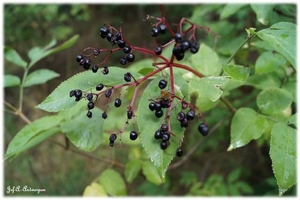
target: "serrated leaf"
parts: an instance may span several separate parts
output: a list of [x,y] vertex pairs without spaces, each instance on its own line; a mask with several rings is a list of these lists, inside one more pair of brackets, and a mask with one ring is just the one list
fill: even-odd
[[163,179],[155,166],[150,161],[146,161],[142,163],[142,172],[148,181],[157,185],[162,185],[160,184],[164,183],[164,179]]
[[284,67],[286,60],[279,54],[271,52],[263,52],[258,58],[255,63],[255,74],[263,74],[271,72],[275,70],[280,67]]
[[265,114],[273,114],[278,113],[288,108],[291,104],[293,99],[291,94],[288,92],[282,89],[278,88],[268,88],[259,93],[256,100],[258,108]]
[[28,75],[25,82],[24,87],[28,87],[34,85],[42,84],[47,82],[48,81],[61,75],[51,70],[45,69],[39,69],[34,71]]
[[15,64],[16,65],[21,67],[26,68],[27,64],[27,62],[25,62],[15,50],[10,47],[6,46],[4,48],[4,58],[8,61]]
[[125,196],[127,195],[125,183],[120,173],[115,170],[111,169],[107,169],[102,172],[99,178],[99,181],[100,183],[104,188],[107,193],[112,196]]
[[189,59],[191,63],[191,66],[205,76],[216,76],[220,74],[221,70],[221,65],[219,61],[219,58],[216,52],[211,48],[205,44],[203,43],[201,43],[199,51],[195,54],[191,55]]
[[237,81],[241,83],[242,84],[246,81],[249,76],[251,69],[252,68],[241,66],[242,65],[226,64],[228,65],[223,65],[223,69],[225,73],[229,75],[232,79]]
[[13,75],[8,74],[4,75],[4,87],[10,87],[19,86],[21,81],[20,82],[20,78],[19,77],[14,75]]
[[59,116],[47,116],[39,119],[27,125],[17,133],[11,142],[10,142],[5,155],[5,159],[7,159],[13,156],[15,156],[28,149],[41,142],[45,140],[49,137],[59,132],[61,130],[60,129],[56,127],[61,122],[62,118]]
[[125,178],[127,182],[132,183],[133,181],[137,176],[140,170],[142,165],[141,164],[140,160],[139,159],[136,159],[132,160],[126,163],[125,170]]
[[[106,75],[98,73],[92,73],[91,71],[87,71],[79,73],[73,76],[67,80],[61,83],[42,103],[35,107],[49,112],[56,112],[68,109],[76,105],[75,99],[69,97],[69,92],[74,89],[79,89],[83,91],[96,92],[95,88],[98,84],[102,83],[106,85],[113,86],[120,84],[126,83],[124,79],[124,74],[129,72],[125,69],[114,67],[109,67],[110,73]],[[137,79],[142,76],[136,73],[131,74]]]
[[83,193],[83,197],[93,197],[98,196],[107,197],[107,194],[104,189],[103,186],[97,183],[93,182],[93,184],[92,182],[90,186],[89,184],[85,189]]
[[68,48],[75,44],[79,37],[79,35],[74,35],[74,36],[62,44],[54,48],[50,49],[49,48],[54,46],[56,42],[56,41],[53,40],[47,45],[43,48],[41,47],[35,47],[31,49],[28,53],[28,55],[31,60],[28,67],[30,68],[31,67],[37,62],[43,58]]
[[275,5],[271,4],[251,4],[251,8],[253,9],[256,14],[256,17],[259,22],[264,25],[268,25],[269,24],[269,20],[273,9]]
[[276,123],[273,127],[271,134],[270,149],[270,155],[272,162],[272,169],[277,181],[277,185],[279,186],[279,194],[282,195],[284,191],[285,191],[296,183],[296,165],[297,161],[296,150],[296,130],[290,127],[283,123]]
[[220,86],[226,83],[228,79],[228,78],[224,76],[222,77],[208,77],[202,78],[198,80],[192,80],[190,81],[190,85],[192,89],[198,92],[199,96],[206,98],[207,98],[213,102],[217,101],[220,98],[223,93],[223,92],[220,88]]
[[226,18],[229,17],[234,14],[243,7],[247,5],[248,4],[227,4],[227,6],[226,4],[220,14],[220,18],[221,20]]
[[78,148],[85,151],[93,151],[101,144],[103,136],[102,130],[104,121],[102,117],[102,112],[99,108],[95,108],[91,111],[92,113],[92,118],[88,118],[86,115],[87,109],[86,104],[88,102],[83,100],[80,104],[76,105],[80,108],[78,109],[75,108],[72,112],[77,111],[76,114],[74,113],[72,118],[65,121],[61,123],[61,128],[63,133],[65,133],[69,140]]
[[[139,104],[137,112],[137,122],[140,132],[140,136],[142,145],[150,159],[154,164],[157,168],[160,176],[164,180],[166,171],[168,166],[174,157],[176,152],[176,149],[180,146],[179,141],[183,139],[183,135],[184,129],[181,127],[176,118],[177,114],[176,110],[180,106],[180,102],[176,99],[174,99],[173,109],[170,118],[170,124],[173,135],[171,135],[170,144],[166,150],[161,150],[160,146],[160,142],[154,138],[154,134],[159,128],[169,109],[163,109],[164,114],[161,118],[157,118],[154,112],[151,112],[148,107],[149,103],[149,95],[154,100],[160,96],[160,90],[158,84],[161,78],[159,77],[150,82],[144,91]],[[188,85],[186,81],[180,76],[176,75],[175,80],[176,85],[175,89],[181,89],[176,91],[175,90],[176,95],[189,101],[188,89]],[[167,123],[167,121],[164,122]]]
[[271,28],[260,30],[262,31],[257,32],[257,36],[265,42],[271,46],[278,52],[282,55],[290,62],[292,66],[296,69],[296,26],[294,23],[286,22],[279,22],[269,27]]
[[231,130],[230,134],[231,138],[230,144],[228,148],[228,151],[244,146],[254,139],[258,139],[262,134],[267,127],[268,127],[268,123],[267,119],[263,116],[255,112],[253,109],[249,108],[241,108],[239,109],[238,109],[236,113],[235,113],[231,122]]

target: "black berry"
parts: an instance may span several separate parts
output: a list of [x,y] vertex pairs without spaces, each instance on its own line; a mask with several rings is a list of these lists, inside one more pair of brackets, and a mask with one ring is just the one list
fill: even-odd
[[105,119],[107,118],[107,112],[104,111],[102,114],[102,118]]
[[126,44],[127,43],[123,40],[118,40],[118,42],[117,43],[120,48],[124,48]]
[[154,111],[156,107],[155,108],[155,103],[151,102],[149,104],[149,109],[152,111]]
[[92,118],[92,112],[89,110],[88,109],[87,116],[88,118]]
[[122,37],[120,33],[117,33],[115,37],[115,40],[118,41],[122,39]]
[[114,34],[110,32],[109,32],[106,37],[109,42],[112,42],[114,37]]
[[124,74],[124,79],[126,82],[130,82],[131,80],[131,73],[128,72]]
[[153,37],[157,37],[158,36],[160,31],[157,27],[153,27],[151,31],[151,36]]
[[193,42],[191,43],[190,52],[194,54],[198,52],[199,48],[199,43],[195,42]]
[[162,136],[162,141],[166,141],[165,142],[169,141],[170,137],[170,134],[168,133],[163,133]]
[[107,89],[105,93],[105,95],[108,99],[110,97],[112,93],[112,89]]
[[96,56],[98,56],[100,53],[100,49],[99,48],[95,48],[93,51],[93,55]]
[[76,58],[76,60],[78,63],[83,59],[85,58],[81,55],[77,55]]
[[185,117],[185,113],[182,111],[180,111],[177,115],[177,120],[181,122],[182,121],[183,121]]
[[209,130],[207,126],[205,125],[207,124],[201,123],[200,125],[199,123],[198,130],[203,136],[206,136],[209,132]]
[[80,90],[75,90],[75,96],[78,100],[79,99],[82,97],[82,91]]
[[127,112],[127,118],[130,119],[131,119],[133,115],[133,111],[129,110]]
[[188,121],[186,117],[181,121],[181,124],[180,124],[182,128],[187,128],[188,126]]
[[179,158],[180,157],[183,155],[183,150],[179,147],[176,152],[176,154]]
[[114,105],[116,106],[114,107],[120,107],[122,102],[120,98],[116,98],[115,101]]
[[126,45],[123,49],[123,51],[125,54],[130,53],[131,49],[131,47],[127,46]]
[[104,85],[102,84],[98,84],[96,87],[97,92],[98,91],[101,91],[104,87]]
[[109,138],[110,141],[115,141],[117,139],[117,135],[115,134],[111,134]]
[[181,48],[185,51],[189,49],[191,45],[191,44],[189,40],[186,40],[181,43]]
[[176,43],[178,43],[182,41],[182,35],[179,33],[175,33],[174,38]]
[[99,67],[96,65],[95,64],[92,68],[92,72],[95,73],[98,71]]
[[88,101],[92,101],[93,99],[93,94],[92,93],[88,93],[86,96],[86,97]]
[[100,35],[103,39],[104,38],[108,35],[109,31],[110,30],[106,27],[102,27],[100,30]]
[[88,70],[91,65],[91,60],[90,59],[86,59],[83,65],[83,68],[87,70],[87,68]]
[[167,81],[163,79],[159,81],[158,85],[160,89],[162,89],[166,88],[167,84]]
[[135,58],[134,54],[130,53],[129,52],[126,56],[126,60],[129,62],[133,62]]
[[71,90],[69,94],[70,98],[71,97],[75,96],[76,91],[75,90]]
[[89,110],[90,109],[93,109],[94,107],[94,103],[93,102],[89,102],[87,106]]
[[183,54],[184,56],[184,51],[181,46],[174,46],[172,51],[174,56],[177,57],[177,56],[181,56]]
[[193,120],[195,116],[195,114],[194,110],[189,110],[186,114],[187,121],[188,120]]
[[156,111],[158,110],[155,111],[155,115],[157,118],[161,118],[163,115],[163,111],[161,110]]
[[159,29],[161,34],[162,34],[166,33],[166,29],[167,29],[166,25],[162,24],[160,24]]
[[121,58],[120,60],[120,64],[123,65],[125,65],[127,62],[125,58]]
[[132,140],[136,140],[138,136],[139,135],[135,132],[137,131],[131,131],[130,134],[130,139]]
[[102,72],[105,76],[106,75],[109,73],[109,70],[107,66],[104,66]]
[[162,48],[159,46],[155,48],[155,52],[158,56],[159,55],[162,53]]
[[162,134],[161,130],[157,130],[154,135],[154,138],[157,139],[161,139],[162,138]]
[[160,111],[162,108],[162,106],[160,102],[155,102],[155,109],[156,111]]
[[161,131],[167,131],[168,130],[168,126],[166,124],[162,124],[160,128]]
[[112,147],[114,146],[114,141],[110,141],[109,145]]
[[164,99],[160,101],[162,106],[162,108],[169,108],[171,104],[170,100],[166,99]]
[[160,145],[161,149],[164,150],[166,149],[168,145],[167,142],[163,141],[162,141]]
[[175,56],[175,58],[179,61],[183,59],[184,57],[184,53],[181,53]]

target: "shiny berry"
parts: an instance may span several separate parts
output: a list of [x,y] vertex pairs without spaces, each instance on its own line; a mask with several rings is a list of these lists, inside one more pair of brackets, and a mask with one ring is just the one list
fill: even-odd
[[86,97],[88,101],[92,101],[93,99],[93,94],[92,93],[88,93],[86,96]]
[[155,109],[156,111],[160,111],[162,108],[162,106],[160,102],[155,102]]
[[123,40],[118,40],[118,42],[117,43],[120,48],[124,48],[126,46],[126,42]]
[[195,116],[195,114],[194,110],[189,110],[186,114],[187,121],[188,120],[193,120]]
[[109,31],[110,30],[106,27],[102,27],[100,30],[100,35],[103,39],[104,38],[108,35]]
[[112,147],[114,146],[114,141],[110,141],[109,145]]
[[111,134],[109,138],[110,141],[115,141],[117,139],[117,135],[115,134]]
[[203,136],[206,136],[209,132],[209,128],[205,125],[207,124],[202,123],[200,125],[199,123],[198,130]]
[[191,45],[191,44],[189,40],[186,40],[181,43],[181,48],[185,51],[189,49]]
[[84,66],[85,62],[85,59],[81,59],[79,62],[79,64],[80,66]]
[[168,133],[163,133],[162,136],[162,141],[166,141],[165,142],[169,141],[170,137],[170,134]]
[[91,65],[91,60],[90,59],[86,59],[83,65],[83,68],[87,70],[87,68],[88,70]]
[[181,122],[181,124],[180,124],[182,128],[187,128],[188,126],[188,122],[187,118],[184,118]]
[[82,96],[82,91],[80,90],[75,90],[75,97],[80,99]]
[[87,106],[89,110],[90,109],[93,109],[94,107],[94,103],[93,102],[89,102]]
[[102,114],[102,118],[105,119],[107,118],[107,112],[104,111]]
[[109,71],[108,67],[104,66],[102,72],[105,76],[106,75],[110,72]]
[[183,155],[183,150],[179,147],[176,152],[176,154],[179,158],[180,157]]
[[98,56],[100,53],[100,49],[99,48],[95,48],[93,51],[93,55],[96,56]]
[[126,60],[129,62],[133,62],[135,58],[135,55],[131,53],[128,53],[126,56]]
[[160,24],[159,29],[161,34],[165,34],[167,29],[166,25],[162,24]]
[[92,118],[92,112],[89,110],[88,109],[87,116],[88,118]]
[[199,48],[199,43],[195,42],[193,42],[191,43],[190,52],[194,54],[198,52]]
[[78,63],[83,59],[85,58],[81,55],[77,55],[76,58],[76,60]]
[[168,130],[168,126],[166,124],[162,124],[160,128],[161,131],[167,131]]
[[125,58],[120,58],[120,63],[121,65],[125,65],[127,62]]
[[137,131],[131,131],[130,134],[130,139],[132,140],[136,140],[138,136],[139,135],[135,132]]
[[155,27],[152,27],[151,34],[152,37],[157,37],[158,36],[160,31],[159,28]]
[[167,84],[167,81],[163,79],[159,81],[158,85],[160,89],[162,89],[166,88]]
[[154,138],[157,139],[161,139],[163,134],[162,134],[161,130],[157,130],[154,135]]
[[158,56],[159,55],[162,53],[162,48],[159,46],[155,48],[155,52]]
[[105,93],[105,95],[108,99],[110,97],[112,93],[112,89],[107,89]]
[[124,74],[124,79],[126,82],[130,82],[131,80],[131,73],[128,72]]
[[161,118],[163,115],[163,111],[161,110],[157,110],[155,111],[155,115],[157,118]]
[[176,43],[178,43],[182,41],[182,35],[179,33],[175,33],[174,38]]
[[129,110],[127,112],[127,118],[130,119],[131,119],[133,115],[133,111]]
[[109,42],[112,42],[114,37],[114,34],[110,32],[109,32],[106,37]]
[[170,100],[166,99],[164,99],[160,101],[162,106],[162,108],[169,108],[171,104]]
[[166,149],[168,145],[167,142],[163,141],[162,141],[160,145],[161,149],[164,150]]
[[155,108],[155,103],[151,102],[149,104],[149,109],[152,111],[154,111],[156,107]]
[[95,64],[92,68],[92,72],[95,73],[98,71],[99,67],[96,65]]
[[98,84],[96,87],[97,92],[98,91],[101,91],[104,87],[104,85],[102,84]]
[[122,102],[120,98],[116,98],[115,101],[114,105],[116,106],[114,107],[120,107]]
[[71,97],[75,96],[76,91],[75,90],[71,90],[69,94],[70,98]]
[[176,60],[180,61],[181,60],[184,58],[184,53],[180,53],[180,54],[175,56]]
[[180,111],[177,115],[177,120],[181,122],[182,121],[183,121],[185,117],[185,113],[182,111]]
[[180,56],[183,54],[184,56],[184,51],[181,46],[174,46],[172,52],[175,57]]
[[126,45],[123,49],[123,51],[125,54],[130,53],[131,49],[131,47],[127,46]]

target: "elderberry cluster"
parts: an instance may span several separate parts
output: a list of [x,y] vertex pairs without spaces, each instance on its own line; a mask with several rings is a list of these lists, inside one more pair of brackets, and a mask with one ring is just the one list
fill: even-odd
[[183,59],[184,57],[185,52],[188,50],[190,50],[190,52],[194,54],[198,52],[200,46],[198,42],[194,41],[192,42],[189,40],[188,39],[184,40],[181,33],[175,33],[174,35],[174,39],[176,43],[174,46],[173,50],[173,54],[176,58],[179,61]]
[[[149,103],[149,108],[151,111],[155,111],[155,115],[157,118],[161,118],[163,115],[163,108],[169,108],[171,103],[170,98],[169,98],[166,96],[161,96],[157,101],[153,101]],[[160,89],[162,89],[166,88],[167,84],[167,81],[163,79],[159,81],[158,85]]]

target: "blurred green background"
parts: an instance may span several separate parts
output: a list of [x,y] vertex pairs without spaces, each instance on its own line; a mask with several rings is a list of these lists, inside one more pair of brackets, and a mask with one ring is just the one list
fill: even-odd
[[[100,27],[109,22],[117,27],[121,24],[125,37],[134,44],[151,48],[155,47],[155,43],[151,44],[150,23],[144,20],[148,14],[155,16],[160,16],[159,5],[109,4],[99,5],[69,4],[4,4],[4,44],[13,48],[27,61],[27,51],[34,46],[45,46],[54,38],[62,42],[76,34],[80,35],[78,42],[72,47],[57,54],[48,57],[37,63],[35,68],[48,68],[60,74],[60,77],[53,80],[48,84],[34,86],[24,90],[23,113],[32,121],[50,113],[33,108],[44,100],[61,82],[76,73],[82,71],[74,58],[86,47],[97,47],[108,43],[102,41],[98,33]],[[128,195],[148,196],[164,196],[205,195],[212,196],[231,195],[278,196],[278,189],[272,171],[268,144],[263,141],[253,141],[248,145],[239,149],[227,152],[230,139],[229,130],[230,116],[228,111],[222,106],[205,112],[207,122],[212,125],[218,123],[218,119],[227,118],[215,133],[201,144],[196,152],[187,160],[167,172],[167,183],[161,186],[157,186],[147,181],[141,173],[132,184],[126,184]],[[97,178],[102,171],[112,165],[101,161],[74,153],[53,142],[54,141],[64,144],[65,140],[64,135],[60,134],[20,155],[10,162],[4,161],[4,189],[8,186],[26,185],[32,188],[44,188],[48,191],[37,196],[82,196],[85,187]],[[165,5],[165,16],[169,22],[178,23],[183,16],[200,25],[207,26],[214,30],[221,38],[218,43],[216,50],[226,58],[246,37],[245,28],[255,27],[259,30],[268,27],[259,23],[249,5],[245,5],[233,16],[225,20],[219,20],[219,15],[224,5],[214,4],[195,5],[191,4],[179,5]],[[111,148],[106,144],[102,144],[92,155],[116,160],[125,165],[132,149],[140,147],[123,145],[119,148]],[[4,152],[14,136],[26,123],[19,118],[8,113],[4,113]],[[277,5],[276,9],[281,12],[274,12],[270,25],[278,21],[295,21],[295,5]],[[4,90],[5,100],[16,106],[18,102],[18,88],[9,88]],[[183,148],[187,151],[196,144],[200,137],[187,131]],[[241,51],[237,56],[238,61],[250,63],[254,63],[257,57],[257,52],[248,53]],[[23,71],[9,63],[5,62],[4,72],[21,76]],[[239,101],[239,94],[249,94],[250,103],[252,94],[248,87],[241,88],[242,93],[233,94],[231,100],[237,105],[242,105]],[[111,57],[109,65],[119,65],[118,57]],[[245,185],[244,189],[237,191],[233,183]],[[293,188],[284,195],[295,195],[297,189]],[[14,195],[38,195],[28,192]],[[123,174],[124,167],[114,167]],[[174,158],[173,163],[179,162],[180,158]],[[140,55],[136,58],[144,58]]]

